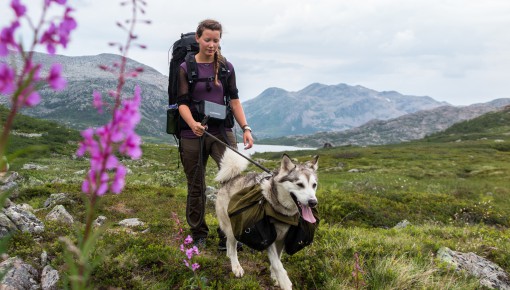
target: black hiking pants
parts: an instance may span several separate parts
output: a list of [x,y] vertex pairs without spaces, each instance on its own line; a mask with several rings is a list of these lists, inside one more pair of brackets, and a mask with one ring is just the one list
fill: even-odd
[[[193,139],[181,139],[181,160],[183,165],[187,180],[188,193],[187,197],[186,214],[187,221],[192,233],[192,237],[195,241],[201,238],[207,238],[209,230],[205,220],[205,212],[206,200],[205,191],[206,187],[205,180],[205,171],[209,155],[211,156],[218,166],[225,150],[225,146],[207,135],[203,135],[201,138]],[[221,134],[213,135],[225,143],[230,144],[236,148],[236,140],[233,132],[226,132],[228,143]]]

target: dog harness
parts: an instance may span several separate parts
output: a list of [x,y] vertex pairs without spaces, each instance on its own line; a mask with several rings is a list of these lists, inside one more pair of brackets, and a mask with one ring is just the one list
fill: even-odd
[[276,238],[276,232],[271,219],[290,225],[285,241],[285,248],[287,253],[291,255],[308,245],[313,241],[314,232],[319,223],[318,213],[316,209],[312,209],[317,222],[313,224],[306,221],[302,218],[299,212],[291,216],[287,216],[275,211],[269,202],[264,198],[260,184],[255,185],[245,188],[234,194],[231,199],[228,206],[228,213],[231,223],[233,233],[236,239],[257,250],[263,250],[273,243]]

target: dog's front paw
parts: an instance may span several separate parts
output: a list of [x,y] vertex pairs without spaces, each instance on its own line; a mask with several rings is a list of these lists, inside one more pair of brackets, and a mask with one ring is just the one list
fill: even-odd
[[234,266],[233,264],[232,269],[232,271],[236,277],[240,278],[241,277],[244,275],[244,269],[240,266],[242,265],[238,265]]
[[285,281],[281,283],[282,284],[278,286],[283,290],[292,290],[292,283],[290,281],[289,279],[289,281]]

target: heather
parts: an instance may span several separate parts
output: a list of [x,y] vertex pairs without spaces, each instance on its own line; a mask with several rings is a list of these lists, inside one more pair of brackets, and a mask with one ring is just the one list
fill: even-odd
[[[136,41],[135,24],[149,22],[138,18],[143,12],[144,0],[121,2],[133,5],[133,14],[128,20],[116,23],[127,36],[126,43],[111,42],[121,53],[118,62],[97,68],[117,76],[118,86],[94,91],[89,98],[97,113],[109,115],[105,124],[78,132],[59,124],[19,115],[19,110],[36,106],[41,99],[38,89],[46,86],[57,92],[65,88],[66,82],[57,63],[42,74],[42,64],[33,62],[32,55],[14,36],[25,17],[27,8],[18,0],[11,0],[14,21],[1,31],[0,55],[4,56],[14,51],[23,55],[23,67],[16,68],[4,63],[0,67],[0,92],[11,99],[11,108],[0,108],[3,127],[0,139],[0,173],[4,176],[17,172],[16,183],[4,190],[2,198],[33,209],[33,215],[44,223],[44,229],[36,232],[15,229],[3,238],[0,247],[5,256],[22,258],[37,270],[48,265],[62,275],[57,287],[79,289],[206,289],[272,289],[266,253],[246,249],[238,256],[247,273],[241,279],[234,278],[226,255],[216,250],[217,237],[212,188],[208,191],[207,221],[211,228],[211,235],[205,248],[194,247],[184,220],[186,194],[185,179],[175,146],[163,143],[143,143],[135,130],[142,117],[139,110],[144,94],[136,85],[132,91],[122,90],[127,79],[135,79],[143,70],[126,68],[126,56],[131,47],[146,48]],[[283,262],[295,287],[300,289],[482,289],[477,279],[463,272],[457,272],[436,257],[441,246],[464,252],[472,252],[496,263],[506,271],[510,272],[510,211],[508,175],[510,168],[507,121],[508,109],[456,125],[419,141],[392,145],[359,147],[351,146],[287,153],[301,162],[316,154],[320,156],[318,197],[321,222],[313,244],[292,256],[283,255]],[[44,0],[42,20],[49,7],[60,7],[63,14],[55,19],[37,22],[30,48],[41,45],[51,54],[67,45],[72,31],[77,25],[65,0]],[[49,196],[63,194],[67,197],[59,202],[73,218],[71,222],[47,219],[53,208],[47,204]],[[254,155],[267,169],[279,166],[282,152]],[[213,162],[209,162],[207,172],[208,185],[218,187],[213,178],[217,170]],[[42,252],[47,256],[43,264]],[[396,226],[405,221],[407,226]]]
[[[463,252],[472,252],[491,260],[510,272],[510,245],[508,188],[509,154],[494,148],[494,139],[478,140],[457,142],[425,141],[395,145],[360,147],[351,146],[300,152],[288,152],[293,159],[308,160],[312,154],[319,154],[319,210],[322,220],[314,244],[292,256],[283,255],[283,262],[294,285],[299,289],[482,289],[475,277],[454,271],[436,259],[437,250],[444,246]],[[192,259],[201,266],[195,271],[187,268],[183,260],[187,258],[180,248],[188,234],[184,218],[186,193],[185,178],[179,165],[176,147],[166,144],[143,144],[144,156],[138,160],[120,159],[128,170],[124,191],[118,195],[105,195],[100,200],[96,214],[106,216],[107,220],[92,256],[101,258],[90,277],[92,284],[99,288],[116,287],[126,289],[178,289],[197,284],[196,274],[205,280],[208,289],[272,289],[266,253],[247,250],[239,253],[240,261],[246,270],[245,278],[237,279],[232,276],[228,259],[224,253],[216,250],[217,237],[214,229],[206,247]],[[49,222],[41,240],[35,241],[31,235],[18,233],[9,241],[8,253],[32,261],[46,249],[55,268],[64,271],[63,248],[57,240],[59,236],[74,237],[76,228],[83,228],[85,221],[85,205],[81,191],[81,175],[75,173],[88,167],[86,158],[75,158],[73,149],[50,156],[34,157],[29,161],[49,167],[43,171],[21,169],[28,160],[19,159],[10,166],[24,178],[16,203],[29,203],[35,208],[43,208],[35,214],[42,218],[50,211],[42,206],[51,193],[67,192],[71,197],[68,209],[78,222],[71,227]],[[278,165],[281,152],[258,154],[254,157],[270,169]],[[126,229],[118,225],[119,221],[135,217],[145,222],[145,226],[135,229]],[[213,230],[217,225],[212,202],[207,207],[207,220]],[[208,164],[208,185],[217,186],[212,180],[216,170],[213,164]],[[406,218],[411,224],[403,229],[395,229],[395,225]],[[352,275],[357,266],[361,270],[356,277]]]

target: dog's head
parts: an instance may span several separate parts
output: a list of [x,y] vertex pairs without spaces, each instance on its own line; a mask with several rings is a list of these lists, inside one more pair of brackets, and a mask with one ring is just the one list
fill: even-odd
[[[302,218],[309,222],[315,223],[315,219],[312,213],[311,209],[317,206],[318,202],[316,196],[316,191],[318,183],[317,173],[318,165],[318,156],[315,156],[313,159],[302,164],[297,164],[293,162],[288,155],[284,154],[282,159],[280,168],[277,175],[274,177],[279,186],[289,193],[292,200],[290,202],[294,202],[301,208]],[[282,197],[281,203],[289,203],[289,197]]]

